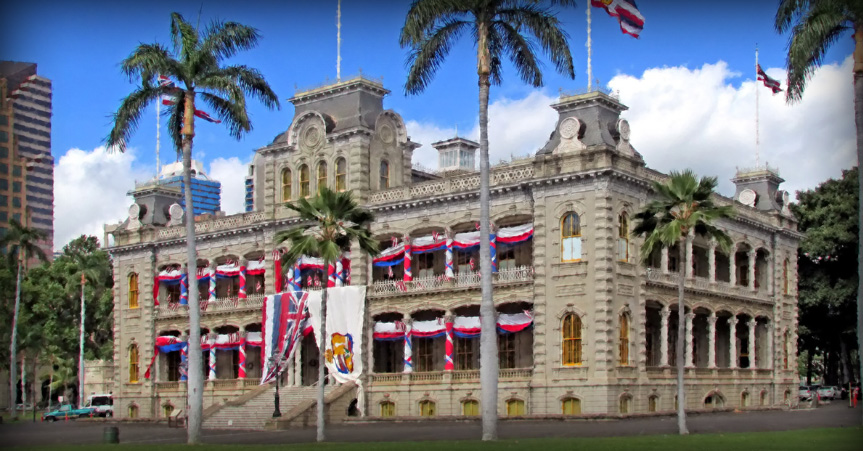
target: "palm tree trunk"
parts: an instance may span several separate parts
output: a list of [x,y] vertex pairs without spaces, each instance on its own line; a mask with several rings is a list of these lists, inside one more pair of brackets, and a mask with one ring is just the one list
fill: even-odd
[[490,246],[490,173],[488,133],[488,112],[490,60],[488,48],[487,30],[482,21],[480,24],[478,48],[479,82],[480,163],[480,251],[481,299],[480,318],[481,316],[480,371],[482,406],[482,441],[497,440],[498,377],[499,367],[497,344],[496,315],[493,297],[492,274]]
[[85,393],[84,381],[85,377],[84,358],[84,343],[85,321],[85,279],[82,272],[81,295],[81,310],[80,321],[79,344],[79,393],[78,406],[79,408],[83,407],[83,400]]
[[685,350],[685,313],[684,294],[685,270],[686,261],[685,258],[685,242],[682,240],[678,245],[679,250],[678,273],[678,325],[676,349],[677,381],[677,395],[678,401],[677,410],[679,434],[685,435],[689,434],[686,424],[685,401],[684,371],[685,360],[684,356]]
[[[854,53],[855,63],[854,67],[855,113],[855,120],[857,136],[858,180],[859,185],[858,200],[858,224],[863,224],[863,166],[863,131],[863,24],[857,24],[855,28],[855,49]],[[858,227],[858,285],[857,308],[857,324],[858,352],[863,353],[863,227]],[[863,358],[858,358],[861,376],[863,376]],[[863,424],[863,417],[860,422]]]
[[194,92],[187,91],[185,101],[183,138],[183,172],[185,207],[187,254],[187,275],[190,275],[188,286],[189,336],[188,348],[187,391],[188,395],[187,444],[197,444],[200,440],[203,406],[203,360],[201,350],[200,306],[198,300],[198,285],[195,278],[197,266],[195,231],[195,219],[191,181],[191,164],[192,142],[194,135]]
[[22,260],[19,253],[19,258],[16,285],[16,293],[13,316],[12,333],[11,332],[9,381],[10,385],[10,418],[13,420],[17,419],[17,363],[17,322],[19,317],[20,299],[20,288],[22,273]]
[[[317,417],[316,421],[317,429],[317,442],[321,442],[325,441],[325,417],[324,413],[325,407],[324,403],[325,391],[325,372],[326,330],[326,322],[328,291],[327,283],[329,279],[325,277],[321,303],[321,316],[320,337],[317,337],[319,354],[318,361],[318,380],[317,403]],[[323,264],[325,275],[328,271],[330,261],[325,258]]]

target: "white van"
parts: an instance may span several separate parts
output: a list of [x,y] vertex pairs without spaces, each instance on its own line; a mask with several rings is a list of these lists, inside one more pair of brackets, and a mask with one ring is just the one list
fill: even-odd
[[93,394],[88,397],[89,398],[85,407],[95,408],[94,414],[98,416],[107,417],[113,417],[113,401],[112,394]]

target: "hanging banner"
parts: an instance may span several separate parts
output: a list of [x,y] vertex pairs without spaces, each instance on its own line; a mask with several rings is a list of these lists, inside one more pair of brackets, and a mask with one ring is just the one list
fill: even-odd
[[310,298],[317,298],[316,305],[320,308],[320,292],[309,292],[297,291],[272,295],[264,297],[262,325],[262,334],[263,348],[262,353],[263,367],[261,385],[271,382],[285,369],[291,364],[301,336],[308,309]]
[[[363,336],[363,327],[366,286],[348,286],[328,289],[328,302],[326,328],[326,342],[325,361],[330,374],[340,383],[357,382],[363,370],[363,363],[364,357],[362,352]],[[312,325],[316,340],[320,340],[321,310],[321,296],[319,292],[317,297],[309,299],[309,319]]]

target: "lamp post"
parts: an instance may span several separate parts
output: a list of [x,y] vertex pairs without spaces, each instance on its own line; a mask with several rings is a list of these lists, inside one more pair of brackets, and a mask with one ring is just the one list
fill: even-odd
[[[280,409],[279,388],[279,382],[280,374],[277,368],[277,374],[275,380],[274,405],[275,407],[272,417],[277,418],[282,416]],[[282,362],[277,362],[276,357],[271,357],[270,362],[272,367]]]

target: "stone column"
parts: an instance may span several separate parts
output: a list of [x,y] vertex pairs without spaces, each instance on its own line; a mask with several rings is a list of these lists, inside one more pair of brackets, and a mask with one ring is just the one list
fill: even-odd
[[660,264],[662,273],[668,273],[668,260],[669,262],[668,248],[664,246],[661,249],[661,260]]
[[685,278],[693,278],[693,241],[694,237],[691,233],[686,237],[685,244]]
[[299,339],[300,341],[294,355],[294,367],[293,371],[294,377],[293,386],[302,386],[302,372],[303,368],[302,361],[302,348],[303,350],[302,342],[303,338],[301,336]]
[[241,258],[240,261],[239,282],[238,299],[243,300],[247,299],[246,286],[246,267],[248,263],[246,258]]
[[708,258],[709,275],[708,276],[710,282],[712,283],[716,281],[716,251],[717,245],[716,241],[712,240],[711,239],[710,244]]
[[668,348],[669,328],[670,306],[664,306],[661,310],[660,315],[661,313],[660,348],[660,366],[665,367],[669,365],[668,359],[669,357]]
[[689,313],[685,314],[685,327],[686,339],[685,346],[686,344],[685,353],[685,365],[688,369],[694,367],[694,355],[693,357],[694,345],[693,322],[695,315],[692,311]]
[[453,329],[454,317],[451,311],[447,311],[445,318],[446,335],[445,352],[445,363],[444,367],[445,371],[454,371],[454,346]]
[[411,331],[412,327],[412,322],[410,316],[406,315],[403,321],[405,326],[404,353],[404,364],[403,373],[413,373],[412,347],[412,335]]
[[208,380],[216,380],[216,359],[217,361],[215,344],[216,342],[217,334],[213,333],[208,335],[210,345],[209,356],[209,373]]
[[709,328],[708,333],[708,368],[716,368],[716,327],[717,317],[715,312],[711,312],[707,319]]
[[188,377],[188,361],[187,357],[188,347],[188,341],[189,337],[186,335],[182,335],[179,340],[184,343],[181,348],[180,353],[181,360],[180,363],[180,374],[179,381],[187,381]]
[[729,252],[729,282],[731,286],[735,286],[737,284],[736,269],[736,246],[733,244]]
[[240,337],[239,351],[238,374],[238,379],[246,379],[246,336],[247,334],[245,330],[242,330]]
[[757,323],[755,318],[751,318],[747,323],[749,330],[748,344],[749,362],[749,368],[752,369],[757,368],[756,359],[756,346],[755,337],[756,327]]
[[454,278],[453,253],[453,237],[454,235],[451,229],[447,228],[445,232],[446,237],[445,266],[445,276],[448,281]]
[[[208,296],[209,302],[216,302],[216,270],[217,266],[214,262],[209,265],[210,277],[208,287]],[[199,292],[199,299],[203,299],[203,294]]]
[[756,255],[757,253],[755,249],[751,249],[748,253],[748,265],[749,281],[748,279],[749,284],[748,288],[753,291],[755,290],[755,269]]
[[765,368],[768,369],[773,369],[774,365],[775,358],[774,353],[774,335],[773,326],[772,322],[768,321],[765,325],[766,326],[767,340],[766,347],[767,345],[767,360]]
[[730,354],[729,368],[737,368],[738,358],[737,359],[736,336],[736,326],[738,322],[736,315],[730,317],[728,321],[730,330],[729,333],[729,356]]

